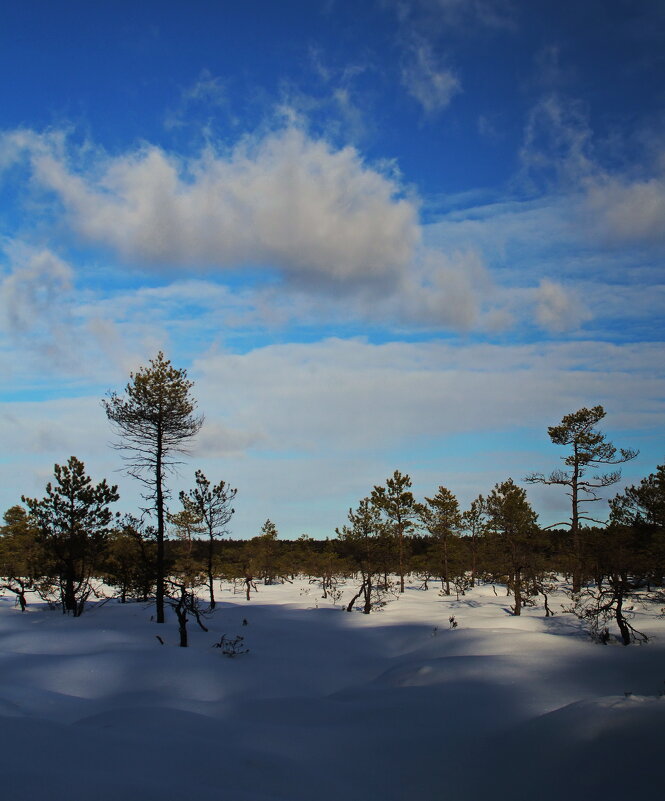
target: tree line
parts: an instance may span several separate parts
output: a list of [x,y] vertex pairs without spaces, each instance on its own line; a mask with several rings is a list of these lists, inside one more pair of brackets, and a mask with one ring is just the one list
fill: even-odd
[[357,607],[367,614],[404,591],[408,580],[425,589],[436,583],[442,595],[461,595],[480,581],[505,586],[513,615],[520,615],[525,606],[542,602],[546,615],[553,613],[548,600],[561,575],[570,582],[571,611],[587,622],[598,641],[607,641],[609,621],[615,620],[623,644],[647,638],[633,627],[626,607],[635,594],[662,601],[665,566],[665,465],[610,501],[608,522],[592,509],[601,501],[600,491],[620,481],[620,465],[636,457],[636,450],[615,448],[598,426],[606,414],[601,406],[580,409],[547,430],[552,442],[565,448],[562,468],[526,476],[525,483],[562,486],[570,501],[570,519],[542,529],[524,489],[508,477],[462,510],[452,490],[442,486],[421,501],[413,496],[411,478],[397,470],[348,511],[346,522],[323,542],[304,535],[295,541],[279,539],[276,525],[268,519],[256,537],[246,541],[223,539],[229,533],[237,490],[224,481],[212,482],[198,469],[192,489],[178,493],[179,508],[171,511],[168,478],[186,453],[186,444],[203,425],[186,371],[174,368],[161,352],[147,366],[132,374],[123,394],[109,393],[103,404],[128,472],[144,485],[145,507],[136,515],[119,516],[110,509],[118,499],[117,487],[102,481],[94,485],[82,462],[72,455],[66,465],[57,465],[41,499],[26,497],[6,511],[0,533],[0,587],[14,594],[22,609],[31,590],[69,614],[80,615],[102,579],[123,601],[155,599],[157,623],[163,622],[165,604],[175,609],[185,641],[187,614],[194,615],[202,626],[199,597],[204,587],[209,610],[216,608],[215,582],[228,579],[249,600],[260,585],[304,575],[334,602],[341,600],[340,580],[345,579],[353,594],[343,602],[349,611]]

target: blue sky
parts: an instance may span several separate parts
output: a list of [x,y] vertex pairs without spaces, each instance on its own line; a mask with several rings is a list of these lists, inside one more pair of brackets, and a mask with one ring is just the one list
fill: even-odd
[[[664,461],[663,311],[665,298],[665,6],[659,3],[462,0],[250,2],[25,2],[3,9],[0,37],[0,254],[0,360],[5,379],[0,396],[0,505],[42,492],[54,462],[83,457],[92,475],[119,481],[124,509],[137,505],[139,488],[122,473],[99,399],[162,349],[191,375],[206,425],[171,487],[188,487],[196,467],[239,488],[234,536],[252,536],[269,516],[285,537],[332,535],[350,507],[396,469],[410,474],[421,497],[444,484],[465,504],[503,479],[555,468],[562,453],[547,440],[546,428],[581,406],[604,405],[605,429],[618,446],[641,448],[640,457],[623,470],[631,484]],[[543,524],[566,518],[565,498],[556,489],[528,489]]]

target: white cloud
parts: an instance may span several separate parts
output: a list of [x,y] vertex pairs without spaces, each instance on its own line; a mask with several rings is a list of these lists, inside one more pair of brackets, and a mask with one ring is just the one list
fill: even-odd
[[446,108],[451,102],[454,96],[461,91],[461,84],[459,79],[453,71],[444,68],[437,60],[430,45],[425,42],[421,41],[412,47],[408,55],[408,59],[402,70],[401,80],[408,92],[422,107],[427,114],[434,114]]
[[544,96],[535,104],[528,114],[520,156],[525,176],[538,183],[544,180],[548,187],[554,184],[577,191],[582,180],[593,174],[596,168],[592,156],[592,133],[588,123],[586,110],[580,102],[552,93]]
[[311,345],[274,345],[238,355],[220,353],[201,356],[194,365],[201,408],[223,413],[226,426],[243,430],[261,429],[267,437],[260,447],[268,451],[357,452],[367,449],[389,449],[410,443],[415,451],[424,440],[457,434],[502,428],[537,426],[591,402],[605,404],[615,415],[631,408],[631,416],[621,421],[625,427],[657,425],[665,413],[662,397],[665,383],[655,376],[663,354],[657,345],[614,346],[599,342],[519,346],[470,345],[465,347],[434,343],[372,345],[363,341],[331,339]]
[[[28,351],[51,368],[68,370],[72,357],[73,332],[72,309],[74,272],[70,266],[47,248],[35,249],[14,241],[6,243],[5,248],[11,270],[0,281],[0,328],[6,331],[14,349]],[[14,378],[26,367],[15,359],[10,371]]]
[[552,93],[541,98],[530,111],[525,128],[523,144],[520,151],[524,177],[536,184],[544,180],[546,186],[564,196],[571,211],[570,217],[587,238],[592,237],[603,244],[664,244],[665,240],[665,151],[662,144],[662,134],[656,137],[658,143],[640,165],[639,175],[635,175],[635,168],[611,169],[604,166],[598,154],[586,108],[580,102]]
[[2,281],[2,302],[5,327],[16,334],[23,334],[42,329],[53,335],[65,313],[66,298],[72,289],[73,271],[70,266],[48,249],[36,250],[14,244],[9,246],[13,269]]
[[585,201],[587,209],[595,221],[597,232],[606,240],[612,242],[636,242],[665,244],[665,172],[642,179],[631,180],[620,176],[600,175],[587,183]]
[[203,69],[198,78],[193,84],[182,89],[178,104],[167,113],[164,126],[168,129],[183,127],[192,116],[192,112],[203,110],[206,115],[210,114],[211,109],[219,108],[227,106],[227,91],[225,81],[219,76],[215,76],[207,69]]
[[439,251],[431,250],[424,253],[421,266],[404,279],[399,297],[398,315],[404,322],[422,327],[439,328],[451,328],[455,330],[470,330],[478,326],[482,309],[482,302],[487,296],[492,283],[485,265],[477,251],[455,251],[448,256]]
[[553,333],[557,333],[577,328],[581,323],[590,318],[591,315],[576,295],[559,284],[544,278],[535,292],[536,302],[535,314],[537,323],[543,328]]
[[[189,372],[195,383],[193,392],[207,421],[180,473],[169,480],[174,492],[192,482],[194,469],[199,466],[213,479],[223,478],[239,488],[235,533],[251,535],[267,516],[289,524],[283,535],[330,533],[342,520],[346,508],[398,468],[411,473],[429,493],[442,480],[471,497],[512,472],[517,480],[530,469],[546,469],[559,454],[550,452],[545,429],[575,409],[601,402],[608,412],[607,431],[649,429],[654,449],[653,431],[662,431],[665,420],[665,383],[660,375],[661,343],[617,346],[599,342],[513,346],[410,343],[371,344],[361,340],[332,339],[308,345],[272,345],[241,354],[210,352],[197,359]],[[112,436],[99,401],[102,390],[90,397],[0,405],[0,438],[12,457],[11,464],[0,465],[0,500],[6,509],[24,493],[41,493],[53,462],[63,463],[72,453],[83,459],[91,472],[121,483],[122,508],[136,508],[140,487],[117,471],[121,466],[118,455],[107,446]],[[498,432],[516,437],[509,455]],[[618,444],[641,446],[640,441],[623,434]],[[525,431],[532,431],[527,446],[520,439]],[[110,388],[121,389],[126,377]]]
[[215,421],[206,420],[204,425],[190,449],[192,456],[198,458],[239,457],[247,450],[262,443],[266,438],[265,432],[255,430],[241,431],[237,429],[232,429]]
[[60,197],[73,228],[88,241],[112,247],[127,260],[151,264],[161,270],[166,265],[195,265],[199,268],[223,269],[258,264],[278,269],[287,279],[311,285],[323,283],[340,287],[377,283],[389,286],[409,265],[419,234],[416,209],[410,201],[400,198],[397,184],[364,164],[354,148],[334,150],[326,143],[309,138],[303,131],[292,128],[254,140],[245,140],[223,156],[209,150],[192,159],[179,159],[156,147],[147,146],[121,157],[99,159],[87,173],[74,172],[59,154],[33,148],[34,179]]

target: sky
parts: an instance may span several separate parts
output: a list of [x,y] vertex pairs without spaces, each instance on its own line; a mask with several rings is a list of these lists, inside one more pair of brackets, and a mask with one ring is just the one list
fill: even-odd
[[[162,350],[175,366],[187,369],[205,426],[170,482],[175,510],[178,490],[193,486],[196,468],[239,489],[231,537],[252,537],[269,517],[284,538],[332,536],[350,508],[396,470],[409,474],[419,499],[446,485],[465,507],[497,482],[559,467],[565,450],[550,443],[546,429],[577,409],[601,404],[608,414],[600,426],[617,446],[641,450],[610,495],[664,463],[665,381],[662,319],[665,293],[665,3],[591,0],[578,4],[541,0],[301,0],[226,2],[25,2],[3,5],[0,28],[0,346],[0,505],[4,511],[25,495],[40,498],[56,464],[76,454],[93,477],[119,484],[123,512],[140,506],[140,485],[125,474],[100,400],[110,391],[122,392],[132,373]],[[561,488],[529,486],[529,497],[545,526],[568,518],[567,500]]]

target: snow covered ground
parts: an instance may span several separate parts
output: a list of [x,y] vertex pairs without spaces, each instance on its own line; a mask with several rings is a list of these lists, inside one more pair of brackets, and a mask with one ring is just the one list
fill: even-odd
[[[665,622],[656,609],[638,613],[638,627],[654,637],[647,646],[594,645],[569,614],[546,619],[541,608],[528,608],[520,619],[510,615],[502,588],[478,587],[458,601],[410,586],[401,598],[371,616],[336,609],[305,581],[260,588],[248,603],[225,584],[207,634],[190,624],[190,648],[180,649],[174,619],[161,627],[150,621],[153,608],[140,604],[100,603],[75,620],[35,602],[21,615],[10,597],[0,598],[0,784],[4,798],[57,801],[136,799],[142,801],[224,801],[353,801],[462,800],[487,792],[495,801],[624,799],[642,793],[664,797],[665,715]],[[223,635],[243,635],[251,653],[231,659],[212,646]],[[458,628],[448,626],[453,614]]]

